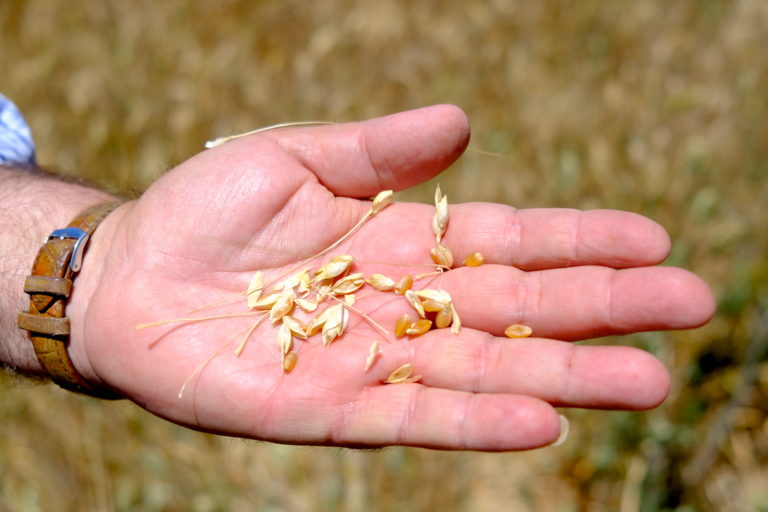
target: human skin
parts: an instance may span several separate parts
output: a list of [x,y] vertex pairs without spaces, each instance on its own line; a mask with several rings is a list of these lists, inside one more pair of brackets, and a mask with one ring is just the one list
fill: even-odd
[[[370,207],[368,198],[385,189],[402,190],[437,175],[461,155],[470,139],[467,118],[457,107],[441,105],[357,123],[273,130],[236,139],[192,157],[159,179],[137,200],[125,203],[103,222],[91,240],[67,310],[73,328],[69,350],[76,368],[89,382],[115,390],[158,416],[203,431],[285,443],[354,446],[411,445],[445,449],[520,450],[551,444],[559,435],[558,407],[642,410],[661,404],[670,387],[669,374],[659,360],[639,349],[621,346],[580,346],[573,341],[613,334],[697,327],[710,319],[715,304],[708,286],[688,270],[657,266],[667,256],[671,241],[662,227],[641,215],[611,210],[517,209],[498,203],[451,204],[449,225],[444,240],[458,262],[477,250],[485,256],[485,266],[454,268],[431,281],[451,294],[464,326],[457,336],[441,329],[413,339],[387,340],[354,314],[349,330],[327,348],[317,339],[297,343],[298,365],[289,375],[282,371],[274,327],[266,322],[257,328],[239,358],[231,352],[255,318],[235,318],[135,329],[141,323],[186,316],[206,305],[228,302],[244,290],[256,270],[263,271],[267,282],[331,245],[356,223]],[[90,188],[0,169],[0,202],[12,215],[4,216],[3,250],[15,254],[2,260],[2,328],[11,334],[0,347],[0,358],[23,373],[42,373],[24,333],[10,325],[16,312],[26,306],[21,284],[43,237],[87,207],[110,197]],[[394,202],[331,253],[355,255],[357,272],[402,275],[409,264],[427,262],[435,240],[431,228],[433,206]],[[408,307],[389,293],[372,293],[356,304],[382,325],[391,326]],[[407,361],[422,378],[418,383],[386,385],[381,381]],[[535,337],[520,341],[506,340],[502,331],[510,322],[531,325]],[[369,371],[363,370],[372,340],[379,340],[383,353]],[[209,309],[215,313],[245,311],[243,303]],[[45,193],[65,198],[54,206],[41,200]],[[42,203],[47,215],[29,212]]]

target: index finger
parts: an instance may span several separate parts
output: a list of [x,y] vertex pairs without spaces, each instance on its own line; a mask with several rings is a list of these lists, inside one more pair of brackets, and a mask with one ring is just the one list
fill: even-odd
[[[652,220],[634,213],[613,210],[535,209],[519,210],[506,205],[490,203],[463,203],[449,206],[449,219],[446,232],[441,242],[452,251],[455,267],[460,267],[467,256],[476,252],[482,253],[486,263],[514,266],[522,270],[540,270],[575,266],[592,265],[620,268],[654,265],[662,261],[669,252],[670,240],[665,230]],[[366,237],[364,256],[374,259],[388,258],[399,263],[431,263],[430,250],[436,242],[431,226],[435,208],[426,204],[398,203],[371,221],[363,231]],[[393,246],[393,239],[408,241]]]
[[456,261],[461,262],[470,254],[480,251],[488,262],[514,266],[526,270],[534,270],[581,265],[601,265],[619,268],[658,264],[666,258],[671,246],[668,234],[659,224],[641,215],[629,212],[610,210],[582,210],[559,208],[516,209],[505,205],[482,203],[449,205],[450,219],[444,242],[453,251]]

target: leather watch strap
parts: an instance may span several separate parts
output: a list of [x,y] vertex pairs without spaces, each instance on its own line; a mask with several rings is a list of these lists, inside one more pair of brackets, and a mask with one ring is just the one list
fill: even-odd
[[38,359],[53,381],[66,389],[102,398],[113,399],[122,398],[111,390],[95,387],[85,381],[75,368],[67,351],[69,340],[69,320],[65,315],[65,306],[71,292],[74,275],[78,270],[87,241],[101,221],[118,206],[119,201],[99,204],[86,210],[73,220],[66,229],[54,231],[39,251],[30,276],[26,278],[24,291],[30,295],[30,311],[20,313],[18,320],[19,327],[28,331]]

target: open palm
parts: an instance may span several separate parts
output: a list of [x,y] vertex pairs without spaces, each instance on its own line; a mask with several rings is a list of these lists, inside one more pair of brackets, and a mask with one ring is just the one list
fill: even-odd
[[[610,334],[701,325],[713,312],[711,293],[698,278],[680,269],[652,266],[665,258],[670,241],[661,227],[638,215],[618,211],[524,210],[488,203],[452,205],[445,242],[458,261],[477,250],[486,257],[486,266],[457,268],[415,284],[413,288],[438,287],[449,291],[464,326],[459,335],[442,328],[415,338],[386,339],[364,319],[353,314],[346,332],[326,348],[318,337],[297,342],[298,365],[290,375],[283,372],[275,327],[266,321],[255,330],[239,358],[232,353],[257,316],[164,325],[138,331],[135,325],[156,320],[247,311],[243,293],[255,271],[262,270],[268,283],[332,244],[356,223],[371,206],[367,199],[383,189],[404,189],[438,174],[463,152],[469,137],[465,116],[456,107],[438,106],[359,123],[309,128],[291,128],[244,137],[195,156],[160,179],[139,200],[120,207],[99,230],[103,266],[87,310],[83,342],[91,375],[154,413],[178,423],[208,431],[281,442],[357,446],[405,445],[486,450],[524,449],[549,444],[559,436],[559,418],[553,406],[640,409],[655,406],[665,398],[670,380],[664,367],[649,354],[629,347],[573,345],[569,341]],[[435,240],[431,230],[433,206],[395,202],[327,256],[302,266],[314,268],[334,254],[351,254],[356,258],[355,271],[398,276],[425,271]],[[398,317],[411,309],[402,298],[389,292],[359,292],[356,307],[390,331]],[[411,363],[422,378],[418,383],[387,385],[381,382],[403,363]],[[531,325],[535,337],[522,341],[504,339],[503,328],[512,322]],[[364,368],[371,344],[377,339],[383,352],[368,372]]]

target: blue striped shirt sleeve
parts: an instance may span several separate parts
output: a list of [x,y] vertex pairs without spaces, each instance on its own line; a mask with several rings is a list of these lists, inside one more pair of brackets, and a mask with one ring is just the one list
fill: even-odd
[[0,94],[0,164],[35,164],[35,148],[29,127],[17,107],[4,95]]

